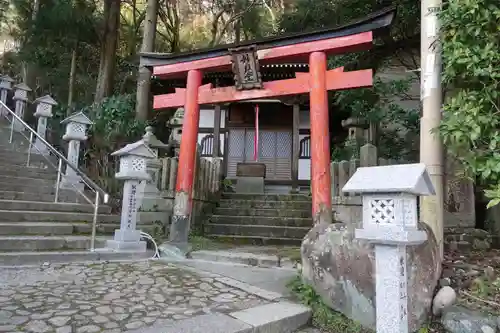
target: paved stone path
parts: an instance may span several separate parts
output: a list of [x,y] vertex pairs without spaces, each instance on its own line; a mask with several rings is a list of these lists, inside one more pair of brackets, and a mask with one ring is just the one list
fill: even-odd
[[217,312],[225,313],[244,309],[267,303],[256,296],[220,283],[211,278],[177,267],[173,264],[153,261],[105,263],[85,264],[81,263],[42,267],[0,269],[0,332],[27,332],[84,333],[100,332],[115,333],[131,331],[150,326],[167,319],[178,320],[206,313]]

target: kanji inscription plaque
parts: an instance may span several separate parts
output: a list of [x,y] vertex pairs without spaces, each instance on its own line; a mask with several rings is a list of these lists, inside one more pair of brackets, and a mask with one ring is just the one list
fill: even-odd
[[259,68],[258,58],[255,44],[250,46],[240,47],[239,48],[229,49],[232,59],[232,66],[235,82],[235,86],[237,90],[256,89],[262,88],[261,74]]

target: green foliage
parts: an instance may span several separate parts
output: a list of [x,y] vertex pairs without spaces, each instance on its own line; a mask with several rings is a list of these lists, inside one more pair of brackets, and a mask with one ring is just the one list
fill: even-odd
[[109,154],[123,147],[125,144],[134,142],[140,139],[145,132],[146,123],[135,119],[135,95],[115,95],[104,99],[102,102],[85,107],[81,110],[95,123],[89,128],[89,139],[86,144],[83,156],[83,163],[90,176],[101,186],[115,197],[120,197],[121,186],[116,180],[114,175],[117,170],[117,161]]
[[316,292],[313,287],[303,282],[301,276],[297,276],[289,282],[287,286],[296,297],[304,304],[310,307],[313,313],[312,324],[316,327],[327,332],[358,333],[370,333],[371,331],[364,329],[360,324],[353,321],[341,314],[334,311],[324,303],[320,296]]
[[[358,19],[392,4],[396,7],[398,18],[392,27],[390,35],[376,40],[376,47],[372,50],[366,52],[346,54],[329,59],[329,68],[344,66],[349,70],[367,68],[372,68],[375,72],[385,66],[387,60],[397,58],[401,54],[403,59],[414,58],[411,50],[418,48],[420,37],[420,3],[410,0],[379,1],[375,0],[296,0],[292,10],[284,14],[280,22],[281,31],[292,32],[299,32],[330,27],[347,23],[353,20]],[[412,161],[418,159],[418,127],[419,115],[418,110],[403,108],[393,101],[395,97],[406,98],[412,80],[394,80],[390,82],[379,80],[375,80],[373,88],[349,90],[335,93],[331,93],[333,104],[334,113],[355,117],[359,117],[368,121],[379,122],[379,137],[378,142],[379,156],[392,159]],[[332,159],[349,159],[355,157],[358,151],[359,142],[355,146],[348,142],[341,146],[332,145]],[[416,66],[411,63],[407,66]]]
[[98,136],[102,144],[107,146],[111,143],[116,146],[122,146],[125,142],[129,142],[140,138],[144,133],[146,123],[135,119],[135,95],[128,94],[126,95],[114,95],[104,99],[102,102],[84,108],[83,111],[91,118],[94,123],[90,132],[92,136]]
[[[401,80],[384,81],[375,78],[373,88],[367,88],[341,91],[334,95],[336,110],[365,120],[379,124],[378,153],[381,157],[398,160],[415,161],[418,157],[419,112],[415,109],[406,109],[394,102],[396,98],[404,99],[408,97],[407,92],[413,80]],[[336,160],[355,158],[359,151],[359,144],[347,141],[344,146],[333,150],[332,157]]]
[[444,66],[443,71],[443,82],[453,88],[451,95],[445,100],[443,121],[439,129],[445,145],[451,154],[461,162],[465,168],[465,176],[477,179],[479,183],[487,188],[485,195],[491,199],[489,207],[500,203],[500,55],[500,36],[498,26],[500,19],[500,6],[497,0],[449,0],[441,15],[442,25]]
[[398,19],[391,30],[395,40],[402,40],[415,37],[419,35],[420,15],[420,2],[411,0],[396,0],[388,1],[366,0],[295,0],[293,10],[288,12],[280,20],[280,29],[291,32],[299,32],[336,26],[365,16],[375,11],[393,5],[397,8]]

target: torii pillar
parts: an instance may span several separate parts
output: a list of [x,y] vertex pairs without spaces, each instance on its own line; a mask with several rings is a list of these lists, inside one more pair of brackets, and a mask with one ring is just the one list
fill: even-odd
[[187,76],[187,80],[184,111],[185,111],[182,130],[182,139],[180,145],[180,151],[175,195],[173,213],[170,229],[169,238],[169,242],[185,253],[189,246],[187,242],[190,228],[190,216],[192,204],[192,196],[195,167],[196,152],[200,111],[199,102],[199,90],[202,80],[202,72],[199,70],[190,70]]
[[332,223],[331,175],[330,172],[330,145],[328,95],[326,73],[327,75],[327,55],[323,52],[312,52],[309,57],[310,81],[310,120],[311,142],[311,180],[312,208],[313,220],[315,224],[320,223]]

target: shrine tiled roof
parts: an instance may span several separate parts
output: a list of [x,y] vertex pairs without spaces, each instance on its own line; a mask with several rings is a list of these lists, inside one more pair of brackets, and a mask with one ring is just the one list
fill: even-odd
[[[177,53],[141,53],[141,65],[151,67],[159,66],[177,63],[194,61],[228,55],[231,48],[253,45],[256,45],[257,49],[266,49],[276,47],[286,46],[301,43],[318,41],[326,39],[341,37],[371,31],[375,33],[382,31],[390,26],[395,17],[396,11],[394,7],[389,7],[373,13],[365,17],[341,26],[309,32],[294,34],[283,35],[259,40],[248,41],[237,44],[228,44],[216,46],[216,47]],[[285,66],[291,64],[284,64]]]

